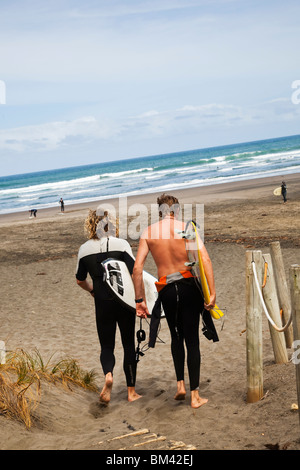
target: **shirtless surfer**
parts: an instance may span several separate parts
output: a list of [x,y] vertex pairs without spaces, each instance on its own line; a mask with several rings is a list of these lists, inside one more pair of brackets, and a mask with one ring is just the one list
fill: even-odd
[[189,262],[184,241],[177,231],[183,231],[185,227],[183,222],[177,219],[179,210],[179,204],[177,198],[164,194],[157,199],[161,220],[147,228],[141,237],[133,271],[133,278],[136,300],[136,313],[138,317],[146,318],[149,313],[145,300],[142,274],[144,263],[150,250],[156,264],[158,277],[157,287],[171,334],[171,349],[177,380],[177,392],[174,398],[179,401],[186,397],[186,391],[184,379],[184,364],[185,360],[184,341],[187,349],[187,363],[190,383],[191,399],[192,408],[198,408],[205,404],[208,400],[199,396],[200,368],[201,359],[199,341],[199,328],[200,314],[203,308],[209,310],[215,306],[216,298],[212,263],[202,241],[200,250],[210,292],[210,304],[204,304],[204,300],[189,268],[185,266],[185,262]]

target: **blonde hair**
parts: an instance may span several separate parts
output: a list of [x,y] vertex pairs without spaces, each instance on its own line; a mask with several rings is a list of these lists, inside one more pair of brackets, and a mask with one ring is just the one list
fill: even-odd
[[103,215],[97,215],[97,212],[94,210],[90,210],[84,224],[84,230],[87,235],[88,239],[98,239],[108,235],[113,235],[118,237],[119,233],[118,225],[118,220],[115,221],[109,216],[108,211],[105,211]]

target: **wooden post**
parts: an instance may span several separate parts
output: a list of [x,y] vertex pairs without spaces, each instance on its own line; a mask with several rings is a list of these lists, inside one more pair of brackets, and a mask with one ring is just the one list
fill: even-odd
[[[300,344],[300,265],[292,265],[290,269],[290,281],[291,297],[291,301],[293,320],[293,328],[294,340],[295,350]],[[294,361],[296,368],[296,375],[297,393],[298,399],[299,419],[300,423],[300,364],[300,358],[296,356]]]
[[262,286],[262,256],[261,251],[246,251],[246,331],[247,353],[247,402],[252,403],[260,400],[263,396],[263,371],[262,348],[262,308],[254,278],[252,259],[255,263],[259,282]]
[[[276,325],[280,328],[282,328],[282,324],[276,286],[272,262],[271,255],[269,254],[264,254],[264,258],[268,265],[268,271],[266,284],[263,290],[263,295],[266,307],[270,316]],[[288,356],[286,348],[285,338],[283,332],[279,332],[268,322],[273,348],[275,360],[276,363],[288,363]]]
[[[291,311],[291,305],[290,294],[287,282],[281,249],[279,241],[270,243],[270,250],[275,278],[277,290],[279,305],[283,311],[282,316],[282,322],[284,326],[290,317]],[[284,332],[286,343],[286,348],[291,348],[293,341],[293,334],[292,323]]]

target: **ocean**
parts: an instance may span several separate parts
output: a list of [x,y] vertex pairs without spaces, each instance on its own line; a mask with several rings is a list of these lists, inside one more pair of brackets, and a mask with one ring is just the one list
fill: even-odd
[[0,177],[0,214],[59,206],[59,199],[63,197],[67,210],[67,205],[97,200],[103,200],[113,197],[135,195],[154,192],[169,192],[176,189],[201,186],[278,175],[279,179],[283,175],[300,172],[300,135],[194,150],[183,151],[175,153],[151,156],[45,171]]

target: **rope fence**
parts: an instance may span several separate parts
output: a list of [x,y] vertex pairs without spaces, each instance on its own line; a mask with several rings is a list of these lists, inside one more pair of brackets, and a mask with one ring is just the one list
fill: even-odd
[[[271,242],[270,247],[270,254],[262,254],[260,250],[246,251],[246,308],[247,386],[247,403],[254,403],[264,397],[263,384],[262,324],[262,317],[264,313],[268,321],[275,358],[275,363],[285,363],[290,362],[287,349],[296,347],[300,342],[300,265],[292,265],[290,269],[290,285],[288,286],[279,242]],[[295,362],[295,352],[290,356],[296,367],[296,374],[298,401],[298,410],[300,403],[300,360]]]
[[[255,262],[253,261],[252,260],[253,268],[253,272],[258,294],[265,314],[268,320],[275,330],[279,332],[283,332],[291,325],[292,321],[292,312],[290,312],[289,318],[287,322],[284,326],[280,327],[276,324],[269,313],[264,300],[260,285],[258,280]],[[264,288],[266,284],[266,280],[261,287]],[[268,265],[266,262],[266,266]]]

